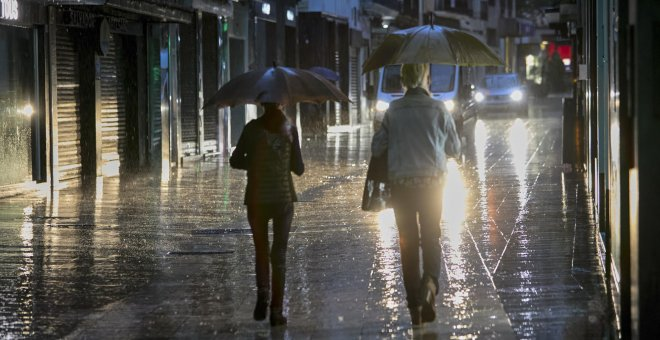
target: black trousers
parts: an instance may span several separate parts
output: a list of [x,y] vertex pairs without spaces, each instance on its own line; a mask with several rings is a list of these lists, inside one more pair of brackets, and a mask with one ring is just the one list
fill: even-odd
[[399,235],[403,277],[408,307],[413,308],[421,305],[419,293],[421,280],[419,250],[421,244],[423,275],[432,277],[437,287],[441,264],[440,223],[442,212],[442,185],[435,185],[421,188],[392,187],[391,198]]
[[[247,206],[248,219],[252,232],[255,249],[255,263],[256,281],[258,293],[263,296],[267,296],[269,291],[270,271],[270,267],[272,267],[272,288],[271,307],[276,308],[281,308],[283,303],[286,267],[286,253],[288,240],[294,211],[292,202],[287,203],[259,204],[251,204]],[[269,253],[268,223],[272,218],[273,224],[273,237],[272,248]]]

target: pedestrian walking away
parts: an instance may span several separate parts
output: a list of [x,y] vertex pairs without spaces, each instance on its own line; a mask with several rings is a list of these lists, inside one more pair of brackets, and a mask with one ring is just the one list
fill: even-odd
[[[247,207],[248,220],[252,232],[255,249],[255,265],[257,292],[257,299],[253,315],[255,320],[262,320],[266,318],[270,298],[270,326],[286,325],[287,320],[283,313],[283,304],[286,270],[286,251],[294,211],[293,202],[297,201],[291,171],[299,176],[303,174],[304,170],[297,128],[288,121],[279,104],[271,103],[263,103],[264,113],[261,117],[248,123],[245,127],[230,158],[230,166],[237,169],[247,170],[247,184],[245,190],[245,203]],[[273,236],[272,247],[269,247],[268,224],[272,219]]]
[[[428,92],[429,76],[429,64],[404,64],[401,68],[401,82],[406,91],[403,97],[392,102],[385,114],[381,127],[374,135],[372,142],[372,155],[376,157],[387,155],[388,184],[391,189],[391,201],[399,234],[401,261],[406,298],[413,326],[419,326],[423,323],[434,321],[436,316],[435,297],[438,292],[438,280],[441,259],[440,236],[440,223],[442,212],[442,195],[447,167],[447,157],[459,157],[461,148],[454,121],[441,102],[432,99]],[[422,254],[422,270],[420,274],[420,264],[419,249],[421,244]]]

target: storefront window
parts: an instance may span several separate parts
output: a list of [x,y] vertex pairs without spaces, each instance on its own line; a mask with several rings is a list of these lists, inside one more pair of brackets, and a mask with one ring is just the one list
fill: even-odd
[[32,137],[31,124],[33,116],[37,114],[38,104],[35,100],[35,71],[32,30],[18,27],[0,26],[0,175],[0,185],[17,184],[31,179],[32,162],[31,141]]

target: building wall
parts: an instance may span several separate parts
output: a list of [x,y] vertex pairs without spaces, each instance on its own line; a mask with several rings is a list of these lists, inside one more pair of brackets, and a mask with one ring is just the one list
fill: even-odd
[[320,12],[330,14],[334,16],[347,19],[348,24],[350,29],[362,30],[363,28],[358,18],[360,15],[359,11],[360,7],[360,0],[308,0],[306,6],[302,5],[305,12]]

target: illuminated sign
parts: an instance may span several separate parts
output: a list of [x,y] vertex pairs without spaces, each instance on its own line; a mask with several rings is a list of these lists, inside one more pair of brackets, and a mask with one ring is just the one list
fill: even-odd
[[263,3],[261,9],[263,14],[268,15],[270,15],[271,11],[271,7],[269,3]]
[[18,20],[18,1],[16,0],[0,0],[0,19],[17,20]]

